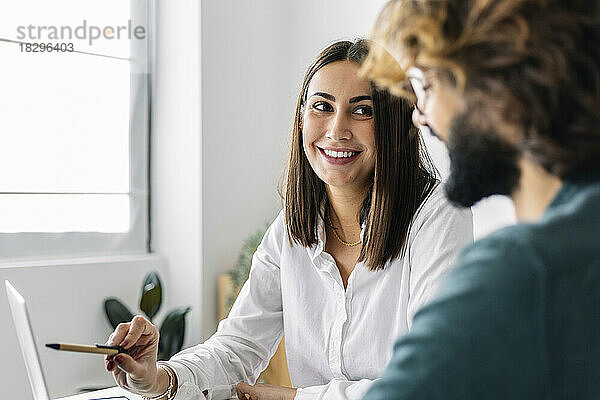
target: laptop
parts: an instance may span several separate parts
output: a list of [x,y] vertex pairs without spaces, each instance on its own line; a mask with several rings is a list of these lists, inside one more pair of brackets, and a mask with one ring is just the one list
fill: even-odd
[[[25,300],[21,294],[15,289],[9,281],[5,280],[6,291],[13,319],[25,364],[29,380],[33,394],[34,400],[51,400],[47,388],[45,379],[41,365]],[[119,388],[112,388],[105,391],[97,392],[96,394],[90,393],[89,396],[83,395],[76,396],[73,398],[91,400],[101,393],[115,395],[115,396],[106,398],[113,398],[128,399],[122,395],[124,392]],[[133,398],[138,398],[133,396],[127,394]]]

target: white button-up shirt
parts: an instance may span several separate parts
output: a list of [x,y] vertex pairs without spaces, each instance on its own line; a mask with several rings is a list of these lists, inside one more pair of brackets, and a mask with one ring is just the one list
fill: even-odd
[[443,275],[465,245],[473,241],[471,209],[456,209],[446,199],[439,184],[417,213],[409,232],[407,251],[404,256],[388,263],[383,270],[371,271],[361,262],[357,264],[349,277],[346,290],[333,257],[324,251],[325,233],[323,221],[319,224],[317,244],[309,248],[289,244],[282,211],[267,231],[253,258],[249,279],[243,287],[228,317],[219,324],[218,331],[204,343],[178,353],[168,363],[177,375],[179,386],[176,399],[203,399],[202,391],[208,390],[208,399],[229,398],[235,394],[235,387],[238,382],[254,383],[273,355],[283,334],[286,338],[286,353],[292,385],[298,388],[296,399],[360,399],[372,382],[381,374],[391,357],[395,339],[409,330],[414,313],[430,299]]

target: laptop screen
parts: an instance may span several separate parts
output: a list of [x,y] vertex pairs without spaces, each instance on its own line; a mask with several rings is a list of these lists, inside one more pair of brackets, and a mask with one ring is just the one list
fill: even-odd
[[47,389],[46,384],[37,351],[37,349],[33,335],[26,304],[24,299],[15,288],[11,285],[9,281],[5,281],[6,288],[8,299],[18,338],[25,363],[34,398],[36,400],[50,400]]

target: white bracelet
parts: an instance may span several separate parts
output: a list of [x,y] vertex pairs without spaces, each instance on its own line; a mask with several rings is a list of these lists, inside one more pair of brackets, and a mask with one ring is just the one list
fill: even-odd
[[162,398],[166,396],[166,400],[171,400],[173,399],[174,379],[173,374],[170,370],[170,369],[160,364],[156,366],[160,368],[163,370],[168,374],[169,378],[169,382],[168,387],[165,392],[159,395],[152,397],[148,397],[142,396],[142,400],[157,400]]

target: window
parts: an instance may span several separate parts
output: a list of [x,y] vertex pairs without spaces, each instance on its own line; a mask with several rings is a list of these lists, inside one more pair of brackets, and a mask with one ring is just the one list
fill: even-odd
[[68,0],[0,0],[2,11],[0,18],[0,128],[0,258],[46,257],[146,252],[148,240],[148,141],[149,123],[148,24],[150,12],[147,0],[111,0],[76,2]]

